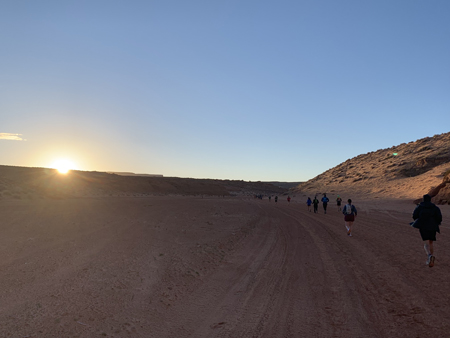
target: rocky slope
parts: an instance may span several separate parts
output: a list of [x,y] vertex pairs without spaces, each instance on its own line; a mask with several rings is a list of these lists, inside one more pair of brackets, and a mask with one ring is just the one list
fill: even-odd
[[317,194],[328,192],[362,196],[367,195],[378,198],[410,198],[414,200],[419,199],[424,193],[430,193],[434,198],[434,202],[441,204],[450,203],[450,132],[431,137],[427,137],[413,142],[405,143],[386,149],[382,149],[352,158],[300,185],[292,190],[297,193],[301,192],[311,194]]

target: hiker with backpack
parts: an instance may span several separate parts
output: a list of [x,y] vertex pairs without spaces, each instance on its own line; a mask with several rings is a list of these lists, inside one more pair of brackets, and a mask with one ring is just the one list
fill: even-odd
[[345,224],[347,231],[347,235],[351,237],[352,235],[352,226],[354,221],[357,214],[357,210],[353,204],[352,206],[352,200],[348,198],[348,204],[345,205],[342,211],[345,216],[344,217]]
[[318,212],[318,208],[319,200],[318,201],[317,196],[315,196],[313,202],[312,200],[314,211],[314,213],[317,213]]
[[423,242],[424,240],[424,248],[427,255],[427,259],[426,264],[430,267],[434,266],[435,259],[433,247],[433,242],[436,241],[436,232],[440,232],[439,226],[442,221],[442,215],[440,209],[436,205],[431,202],[431,196],[427,194],[423,196],[423,201],[415,209],[413,213],[413,219],[418,221],[414,222],[414,227],[418,227],[420,232]]

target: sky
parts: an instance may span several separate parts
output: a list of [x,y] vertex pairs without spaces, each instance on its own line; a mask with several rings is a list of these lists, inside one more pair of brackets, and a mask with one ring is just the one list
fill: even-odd
[[0,164],[33,167],[56,167],[56,161],[68,161],[72,169],[160,174],[165,176],[262,181],[306,181],[352,157],[450,131],[450,0],[349,0],[205,1],[163,0],[159,1],[73,0],[0,0]]

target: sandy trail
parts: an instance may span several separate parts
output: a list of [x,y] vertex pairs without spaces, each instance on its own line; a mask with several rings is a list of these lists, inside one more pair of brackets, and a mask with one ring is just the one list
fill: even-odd
[[450,328],[450,249],[448,243],[449,206],[441,206],[445,222],[436,246],[436,266],[431,269],[425,266],[425,256],[418,231],[408,226],[414,205],[400,201],[355,201],[359,211],[353,237],[346,236],[342,215],[330,204],[328,214],[308,212],[305,204],[233,198],[146,197],[142,198],[100,198],[61,200],[5,200],[1,202],[0,243],[0,307],[0,337],[325,337],[446,337]]

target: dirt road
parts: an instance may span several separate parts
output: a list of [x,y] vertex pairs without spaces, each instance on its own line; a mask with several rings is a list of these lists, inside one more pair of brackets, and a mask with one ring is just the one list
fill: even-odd
[[308,212],[304,203],[232,198],[146,197],[142,198],[100,198],[60,200],[3,200],[0,204],[0,323],[0,337],[305,337],[447,337],[450,330],[450,253],[448,234],[449,205],[441,207],[445,222],[436,245],[436,264],[434,268],[425,267],[425,256],[418,231],[408,226],[414,205],[402,201],[386,203],[367,201],[354,201],[359,210],[353,237],[347,237],[343,222],[343,216],[330,204],[328,214]]

